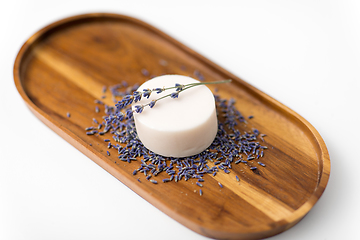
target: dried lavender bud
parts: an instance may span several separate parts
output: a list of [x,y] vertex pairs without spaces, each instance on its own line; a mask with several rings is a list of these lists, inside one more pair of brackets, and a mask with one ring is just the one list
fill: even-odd
[[143,110],[144,106],[142,105],[136,105],[135,108],[135,112],[137,113],[141,113]]
[[143,97],[149,98],[151,94],[152,91],[149,89],[143,89]]
[[162,88],[156,88],[152,90],[155,91],[156,91],[157,95],[158,94],[164,91],[164,89]]
[[172,93],[171,93],[170,97],[173,98],[178,98],[179,94],[179,92],[174,92]]
[[175,87],[177,92],[182,91],[184,87],[184,85],[177,83],[176,82]]
[[156,102],[156,100],[153,100],[149,103],[149,107],[152,108],[153,108]]

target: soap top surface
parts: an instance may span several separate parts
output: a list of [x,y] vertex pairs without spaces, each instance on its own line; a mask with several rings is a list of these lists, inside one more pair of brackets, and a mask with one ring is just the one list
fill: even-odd
[[[204,85],[199,85],[180,92],[178,98],[174,98],[168,97],[157,101],[153,108],[145,107],[142,113],[133,113],[137,120],[147,124],[147,126],[161,131],[187,131],[200,125],[212,115],[215,108],[215,103],[214,96],[210,89]],[[164,75],[162,76],[156,77],[142,84],[138,89],[138,91],[143,91],[144,89],[148,89],[173,87],[176,83],[183,84],[197,83],[200,82],[190,77],[179,75]],[[176,91],[175,87],[174,89],[170,89],[158,94],[154,90],[148,99],[143,97],[138,103],[133,103],[132,107],[134,110],[136,105],[145,105],[151,101],[172,93]]]

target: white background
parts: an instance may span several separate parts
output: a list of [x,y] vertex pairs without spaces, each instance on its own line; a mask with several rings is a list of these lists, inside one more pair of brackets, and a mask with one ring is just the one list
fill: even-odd
[[1,0],[0,7],[0,156],[0,239],[8,240],[77,239],[207,239],[187,229],[149,204],[49,129],[28,110],[13,84],[12,68],[17,53],[24,42],[39,29],[54,21],[76,14],[94,12],[111,12],[129,15],[150,23],[291,108],[308,120],[321,134],[327,145],[331,160],[331,174],[327,189],[316,205],[301,222],[289,230],[270,239],[360,239],[360,154],[359,106],[360,100],[360,1],[198,1],[194,0],[168,1],[123,1],[93,0],[81,1]]

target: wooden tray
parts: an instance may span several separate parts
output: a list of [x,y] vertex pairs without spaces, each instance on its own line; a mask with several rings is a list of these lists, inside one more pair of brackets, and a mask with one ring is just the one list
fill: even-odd
[[[328,181],[330,170],[330,159],[324,142],[317,131],[304,119],[296,113],[252,86],[155,28],[139,20],[120,15],[99,13],[76,16],[53,23],[34,34],[22,47],[16,59],[14,67],[14,76],[16,87],[30,109],[43,122],[79,150],[146,200],[171,217],[192,230],[205,236],[223,239],[257,239],[275,235],[293,226],[305,216],[322,194]],[[107,155],[103,136],[86,136],[84,128],[92,125],[92,118],[103,116],[94,112],[94,99],[101,99],[103,85],[111,86],[125,80],[131,84],[143,82],[149,78],[140,73],[143,68],[147,69],[151,75],[159,75],[165,73],[173,73],[194,76],[194,71],[199,71],[207,81],[233,79],[231,84],[217,85],[219,95],[224,98],[235,98],[237,107],[244,116],[254,115],[248,127],[254,127],[267,134],[265,144],[269,147],[262,161],[268,166],[261,168],[260,174],[255,174],[243,165],[234,165],[230,174],[219,173],[214,177],[206,176],[202,196],[194,192],[196,188],[194,180],[164,183],[152,184],[142,176],[142,183],[137,181],[138,175],[132,176],[133,170],[139,167],[139,163],[134,162],[130,164],[119,163],[117,154]],[[113,105],[108,95],[103,101]],[[235,174],[241,178],[240,182],[235,181]],[[225,188],[219,188],[217,182],[221,182]],[[67,112],[71,112],[71,118],[66,117]]]

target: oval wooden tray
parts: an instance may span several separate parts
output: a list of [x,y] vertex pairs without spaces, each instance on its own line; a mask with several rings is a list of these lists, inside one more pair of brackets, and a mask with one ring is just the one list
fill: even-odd
[[[28,106],[35,115],[62,137],[142,197],[180,223],[198,233],[212,238],[229,239],[257,239],[275,235],[291,227],[305,216],[322,194],[328,181],[330,170],[330,159],[324,142],[317,131],[304,119],[296,113],[252,86],[155,28],[139,20],[121,15],[100,13],[76,16],[56,22],[39,31],[26,41],[17,56],[14,67],[14,76],[16,87]],[[153,75],[172,73],[194,76],[194,71],[200,71],[207,81],[233,79],[231,84],[217,85],[219,95],[224,98],[235,98],[237,107],[244,116],[253,115],[248,127],[254,127],[267,134],[265,144],[269,147],[262,161],[268,166],[261,168],[260,174],[255,174],[243,165],[234,165],[230,174],[219,173],[214,177],[206,176],[202,196],[193,192],[197,189],[192,180],[166,183],[153,184],[143,178],[141,183],[137,181],[138,175],[132,176],[132,171],[138,167],[139,163],[126,164],[117,162],[117,153],[107,157],[103,136],[86,136],[84,128],[92,125],[92,118],[102,116],[94,112],[94,99],[101,99],[103,86],[112,86],[124,80],[131,84],[143,82],[149,78],[140,73],[144,67]],[[103,100],[109,104],[113,104],[109,96]],[[241,178],[240,182],[235,181],[235,174]],[[217,182],[221,182],[225,188],[219,188]],[[67,112],[71,112],[71,118],[66,117]]]

